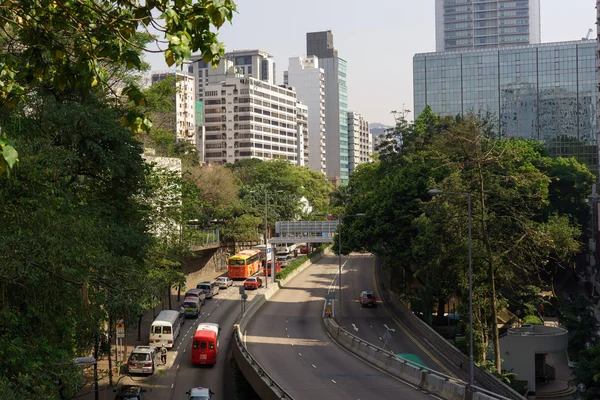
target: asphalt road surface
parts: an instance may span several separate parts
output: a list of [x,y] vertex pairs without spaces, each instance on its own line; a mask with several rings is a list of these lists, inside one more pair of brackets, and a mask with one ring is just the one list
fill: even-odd
[[[426,399],[439,398],[394,377],[363,361],[332,342],[325,329],[322,319],[326,295],[333,284],[338,271],[338,258],[327,255],[316,264],[308,268],[292,280],[266,303],[256,314],[247,327],[245,339],[250,352],[262,367],[296,400],[337,399]],[[360,324],[359,331],[370,329],[370,339],[377,340],[377,329],[369,327],[370,312],[379,313],[384,311],[376,309],[363,311],[348,297],[349,323]],[[372,285],[372,268],[363,276],[362,265],[370,262],[356,256],[357,271],[348,268],[343,274],[343,283],[349,283],[349,291],[358,290],[359,284],[354,285],[350,275],[358,273],[357,282]],[[349,264],[354,265],[354,256]],[[355,309],[349,314],[352,304]],[[402,339],[397,337],[398,343],[402,343]]]

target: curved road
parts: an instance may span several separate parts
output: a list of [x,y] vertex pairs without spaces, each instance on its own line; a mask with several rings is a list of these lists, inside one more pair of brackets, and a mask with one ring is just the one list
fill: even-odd
[[[246,342],[250,352],[278,383],[296,400],[309,399],[427,399],[438,398],[410,384],[389,375],[375,367],[364,362],[340,347],[332,341],[325,330],[322,318],[325,297],[337,274],[337,257],[327,256],[298,275],[272,297],[256,314],[247,327]],[[348,270],[343,277],[347,280]]]

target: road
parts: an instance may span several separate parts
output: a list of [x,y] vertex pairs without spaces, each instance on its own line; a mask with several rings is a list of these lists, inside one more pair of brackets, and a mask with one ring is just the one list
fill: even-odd
[[[344,266],[342,272],[342,312],[341,325],[351,333],[379,347],[384,347],[395,354],[410,354],[423,361],[426,367],[443,373],[447,375],[452,375],[439,361],[417,342],[410,332],[402,325],[401,321],[394,318],[379,304],[377,308],[362,308],[358,300],[361,292],[365,290],[375,292],[374,269],[374,256],[362,254],[352,254],[351,257],[343,257]],[[339,304],[335,307],[336,317],[339,322]],[[391,337],[386,341],[384,334],[387,330]],[[338,281],[332,289],[337,296],[337,290]],[[407,357],[414,360],[414,357]]]
[[[322,318],[325,297],[337,274],[337,257],[327,256],[298,275],[272,297],[257,313],[247,327],[245,339],[250,352],[278,383],[296,400],[311,399],[431,399],[436,397],[412,385],[398,379],[361,360],[340,347],[332,341],[325,330]],[[354,272],[348,269],[344,274],[343,278]],[[362,265],[364,259],[356,263]],[[367,282],[372,282],[371,276]]]
[[[231,383],[225,379],[230,374],[228,357],[231,347],[232,330],[241,310],[239,287],[243,282],[234,282],[234,286],[220,292],[212,299],[207,299],[200,316],[196,319],[187,319],[177,340],[174,347],[168,351],[166,366],[160,366],[153,376],[145,376],[139,375],[127,376],[121,380],[119,384],[135,384],[143,386],[147,390],[145,399],[150,400],[177,399],[187,399],[186,391],[193,387],[208,387],[216,393],[213,399],[222,400],[228,400],[234,398],[234,389]],[[190,359],[191,342],[199,322],[209,322],[218,323],[222,329],[216,366],[204,366],[192,365]],[[247,291],[249,302],[257,294],[265,290]]]

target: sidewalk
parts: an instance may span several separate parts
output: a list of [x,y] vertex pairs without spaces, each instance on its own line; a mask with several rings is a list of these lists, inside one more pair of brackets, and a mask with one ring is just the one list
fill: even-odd
[[[169,309],[168,299],[164,300],[164,308],[161,303],[154,308],[147,311],[142,318],[140,333],[140,341],[138,341],[138,325],[127,327],[125,334],[125,347],[124,356],[126,361],[130,353],[136,346],[148,344],[150,327],[156,316],[162,309]],[[109,369],[108,356],[99,356],[98,365],[99,389],[99,399],[111,399],[115,397],[112,391],[118,383],[123,383],[123,379],[128,375],[119,373],[122,372],[126,373],[126,367],[120,372],[115,361],[116,346],[115,348],[114,337],[111,347],[112,353],[113,387],[109,387]],[[198,272],[186,276],[186,282],[185,291],[195,287],[200,282],[213,280],[220,276],[227,275],[227,270],[207,272],[203,274]],[[88,380],[87,384],[80,391],[76,398],[86,400],[92,400],[95,398],[93,378],[93,367],[88,367],[85,374]],[[184,300],[185,290],[181,291],[180,301],[177,301],[177,290],[172,288],[171,295],[171,309],[178,310]]]

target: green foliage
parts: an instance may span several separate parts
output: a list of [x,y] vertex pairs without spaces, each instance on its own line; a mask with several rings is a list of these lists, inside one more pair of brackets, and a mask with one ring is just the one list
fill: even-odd
[[543,323],[541,319],[538,316],[534,315],[528,315],[523,318],[523,324],[542,325],[543,325]]
[[511,371],[502,370],[501,373],[498,373],[494,365],[491,361],[487,361],[479,365],[479,366],[492,374],[509,386],[518,393],[525,394],[527,390],[527,381],[523,380],[519,380],[517,375]]
[[600,398],[600,346],[596,345],[587,349],[581,353],[576,367],[573,372],[574,378],[572,382],[574,386],[576,386],[582,383],[586,386],[586,391],[578,394],[582,400],[594,400]]
[[293,261],[276,273],[276,279],[281,280],[285,279],[289,275],[307,261],[312,259],[318,255],[324,252],[329,245],[327,244],[322,244],[321,246],[315,249],[310,253],[304,256],[298,258]]
[[574,361],[578,361],[582,353],[586,348],[586,343],[591,343],[593,335],[596,329],[596,322],[595,317],[590,309],[591,305],[591,301],[581,296],[577,296],[574,300],[568,297],[559,297],[559,312],[560,310],[559,320],[560,324],[568,330],[569,334],[569,353],[572,357]]

